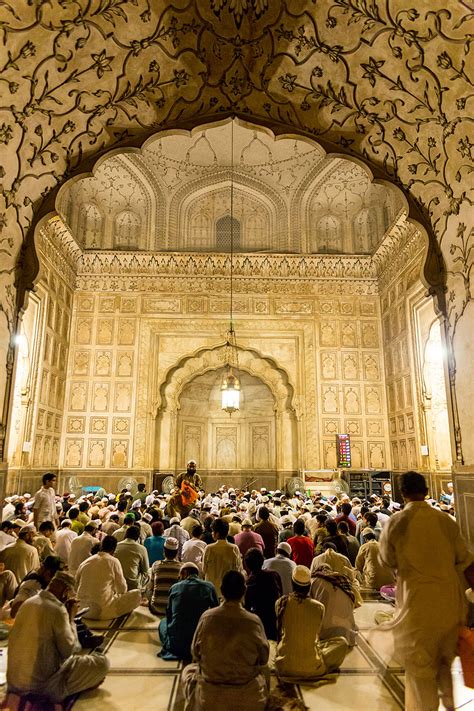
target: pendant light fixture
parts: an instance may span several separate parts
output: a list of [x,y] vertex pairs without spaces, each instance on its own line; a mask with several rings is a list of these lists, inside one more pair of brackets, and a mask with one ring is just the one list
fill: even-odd
[[235,371],[238,371],[238,353],[235,330],[233,320],[233,271],[234,241],[234,124],[232,118],[231,125],[231,158],[230,197],[230,296],[229,319],[229,327],[226,335],[225,358],[224,374],[221,386],[221,408],[231,416],[235,412],[239,411],[240,407],[240,396],[241,392],[240,381]]

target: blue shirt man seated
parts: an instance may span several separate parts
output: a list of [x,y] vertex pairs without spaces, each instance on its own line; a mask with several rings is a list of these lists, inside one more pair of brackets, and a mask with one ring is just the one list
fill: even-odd
[[199,570],[196,564],[189,562],[180,567],[180,580],[171,587],[166,612],[166,617],[161,620],[159,626],[159,633],[162,649],[157,655],[166,660],[191,659],[191,643],[197,626],[202,613],[211,608],[217,607],[219,603],[214,585],[210,582],[199,579]]

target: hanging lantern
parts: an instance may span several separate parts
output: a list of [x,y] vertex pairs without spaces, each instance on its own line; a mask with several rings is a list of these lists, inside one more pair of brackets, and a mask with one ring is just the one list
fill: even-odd
[[221,408],[230,415],[240,409],[240,381],[234,374],[230,366],[223,378],[221,388]]

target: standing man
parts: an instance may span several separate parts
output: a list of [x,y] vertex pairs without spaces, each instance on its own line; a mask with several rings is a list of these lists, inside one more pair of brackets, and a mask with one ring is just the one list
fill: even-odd
[[45,521],[51,521],[56,528],[59,523],[55,499],[55,492],[54,487],[56,483],[56,475],[52,473],[45,473],[42,478],[42,486],[35,494],[33,506],[33,522],[37,531],[41,523]]
[[464,574],[469,586],[474,586],[474,563],[456,523],[447,515],[424,502],[428,492],[424,476],[411,470],[400,477],[401,492],[406,503],[405,508],[391,517],[385,527],[380,540],[379,557],[384,564],[397,570],[396,603],[398,614],[391,625],[394,635],[396,653],[405,668],[405,711],[437,711],[440,697],[447,711],[454,709],[451,665],[455,655],[459,627],[465,620],[464,596],[459,574]]

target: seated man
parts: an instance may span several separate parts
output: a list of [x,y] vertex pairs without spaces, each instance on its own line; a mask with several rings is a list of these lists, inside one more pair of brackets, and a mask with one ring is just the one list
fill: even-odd
[[265,560],[262,550],[256,548],[252,548],[245,554],[245,564],[250,574],[247,581],[247,589],[244,602],[244,608],[258,615],[261,620],[268,640],[277,640],[275,605],[282,592],[281,580],[278,573],[270,570],[261,570]]
[[151,566],[157,561],[164,559],[164,549],[165,537],[163,536],[164,528],[162,521],[154,521],[151,525],[153,535],[145,539],[144,545],[147,551],[150,565]]
[[200,572],[202,571],[202,558],[207,544],[201,539],[203,532],[203,527],[199,524],[195,524],[191,533],[192,538],[184,543],[182,551],[182,562],[191,562],[196,564]]
[[38,593],[41,589],[46,589],[49,583],[61,567],[61,561],[59,557],[55,556],[48,556],[37,570],[30,573],[25,577],[16,591],[16,595],[12,600],[10,607],[10,614],[11,618],[15,618],[17,613],[24,602]]
[[64,518],[61,523],[60,528],[57,530],[55,535],[56,539],[55,554],[60,557],[64,565],[68,566],[71,546],[72,541],[77,537],[77,533],[72,530],[71,526],[71,522],[69,518]]
[[354,608],[360,605],[357,601],[352,582],[346,575],[334,572],[328,566],[323,564],[312,573],[310,596],[324,605],[324,615],[319,634],[319,639],[324,640],[340,636],[345,638],[350,647],[355,645],[357,628],[354,617]]
[[373,532],[365,528],[364,535],[364,539],[366,542],[361,545],[356,560],[355,565],[362,585],[367,588],[378,590],[383,586],[394,584],[394,571],[380,560],[378,553],[379,545]]
[[264,711],[268,698],[268,690],[264,674],[269,654],[269,646],[260,618],[241,607],[245,592],[245,582],[243,574],[235,570],[229,570],[223,577],[221,584],[221,591],[224,601],[219,607],[204,612],[199,621],[192,644],[193,664],[188,665],[182,672],[185,700],[185,711],[200,711],[204,709],[232,709],[232,711]]
[[120,562],[124,576],[126,580],[128,590],[142,589],[146,584],[148,580],[148,571],[149,567],[148,554],[145,546],[139,543],[140,533],[139,527],[134,525],[128,528],[124,540],[118,543],[115,553],[115,556]]
[[181,563],[177,560],[179,545],[178,540],[172,537],[168,537],[165,541],[164,548],[165,557],[163,561],[156,561],[152,567],[148,590],[150,598],[149,609],[155,615],[162,616],[166,614],[170,588],[178,581],[181,567]]
[[212,583],[200,579],[198,566],[194,563],[189,562],[182,565],[179,575],[179,581],[172,586],[170,590],[165,618],[161,620],[158,629],[163,650],[157,655],[167,660],[182,659],[186,660],[191,659],[191,643],[198,623],[203,612],[219,604],[215,589]]
[[39,527],[38,532],[33,541],[33,545],[37,548],[40,560],[40,563],[44,561],[46,557],[55,555],[54,543],[55,539],[55,527],[52,521],[43,521]]
[[114,556],[117,544],[117,540],[112,536],[106,536],[102,541],[99,553],[91,556],[81,563],[76,573],[77,593],[82,607],[87,607],[88,611],[84,614],[84,618],[95,619],[110,619],[127,614],[136,608],[140,604],[141,594],[139,590],[133,590],[127,591],[127,584],[120,563]]
[[305,523],[304,519],[300,518],[295,521],[293,526],[294,536],[290,537],[287,542],[291,546],[292,552],[292,560],[298,565],[304,565],[309,568],[311,565],[314,555],[314,547],[313,542],[305,533]]
[[239,548],[234,544],[228,542],[227,537],[229,529],[229,525],[223,518],[216,518],[212,524],[212,535],[215,542],[207,545],[204,551],[202,565],[205,579],[213,583],[219,596],[220,596],[220,587],[224,574],[230,570],[242,571],[242,563]]
[[292,593],[292,573],[297,563],[291,560],[292,550],[288,542],[279,542],[277,549],[275,558],[266,559],[263,564],[262,570],[271,570],[277,572],[280,577],[282,588],[282,594],[285,595]]
[[72,540],[70,549],[68,567],[71,574],[75,575],[81,563],[87,559],[91,554],[92,549],[98,541],[97,536],[98,527],[94,521],[90,521],[85,527],[83,533]]
[[19,695],[30,693],[39,694],[55,702],[60,701],[71,695],[97,686],[103,682],[110,665],[106,657],[96,652],[84,655],[78,655],[80,648],[73,619],[77,609],[77,601],[74,597],[74,578],[66,573],[58,572],[52,579],[46,590],[42,590],[22,604],[9,636],[7,676],[8,690]]
[[348,644],[345,638],[339,636],[319,642],[319,634],[324,614],[324,606],[319,602],[308,597],[311,585],[310,570],[304,566],[296,566],[293,572],[293,593],[278,600],[276,605],[277,621],[279,637],[276,653],[275,669],[278,676],[296,679],[314,679],[336,670],[344,659],[348,650]]
[[12,545],[6,547],[0,553],[0,562],[3,562],[6,570],[10,570],[15,576],[18,585],[28,573],[39,568],[40,562],[38,552],[33,543],[35,528],[31,525],[26,525],[18,532],[18,540]]

